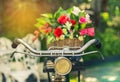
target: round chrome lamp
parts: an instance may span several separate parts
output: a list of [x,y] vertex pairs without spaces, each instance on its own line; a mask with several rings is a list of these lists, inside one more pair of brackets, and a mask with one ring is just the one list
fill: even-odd
[[68,58],[64,57],[58,57],[55,61],[55,72],[60,75],[64,75],[68,74],[71,70],[72,68],[72,64],[70,60]]

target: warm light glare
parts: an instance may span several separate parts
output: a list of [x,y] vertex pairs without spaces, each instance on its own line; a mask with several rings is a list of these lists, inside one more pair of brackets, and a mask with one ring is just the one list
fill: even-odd
[[53,3],[51,0],[50,2],[43,0],[5,0],[3,4],[4,8],[3,6],[3,21],[2,25],[3,23],[4,32],[3,32],[6,36],[14,39],[16,37],[23,37],[27,34],[29,33],[33,33],[33,32],[35,29],[35,25],[37,21],[35,20],[39,17],[41,16],[39,15],[45,13],[50,12],[54,12],[51,10],[55,10],[56,8],[57,5],[58,7],[58,3]]
[[10,29],[7,29],[9,33],[9,30],[13,30],[11,31],[16,32],[16,34],[21,31],[22,32],[18,34],[23,35],[24,35],[25,32],[28,32],[32,29],[34,29],[34,24],[35,24],[38,13],[38,10],[36,2],[35,2],[28,0],[11,0],[11,1],[6,3],[6,7],[7,7],[5,10],[4,21],[5,25],[4,26]]
[[21,3],[19,3],[18,6],[19,9],[22,9],[23,6],[24,9],[25,4]]

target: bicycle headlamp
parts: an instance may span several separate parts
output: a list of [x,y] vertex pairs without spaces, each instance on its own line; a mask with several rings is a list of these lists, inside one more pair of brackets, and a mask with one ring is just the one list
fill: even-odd
[[70,60],[68,58],[64,57],[58,57],[55,61],[55,69],[56,73],[58,73],[60,75],[64,75],[68,74],[71,70],[72,68],[72,64]]

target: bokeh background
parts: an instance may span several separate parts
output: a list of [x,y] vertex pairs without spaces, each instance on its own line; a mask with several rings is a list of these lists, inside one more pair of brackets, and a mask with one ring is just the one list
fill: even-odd
[[31,33],[33,33],[36,28],[35,27],[36,20],[39,16],[40,18],[40,14],[45,13],[51,12],[54,13],[60,6],[66,9],[72,6],[78,6],[82,9],[84,9],[90,14],[92,19],[94,20],[94,25],[96,29],[96,38],[100,39],[104,47],[103,46],[102,50],[106,56],[109,55],[114,55],[119,54],[120,46],[119,47],[120,41],[120,4],[120,0],[0,0],[0,36],[4,36],[12,40],[17,37],[23,38],[26,34]]
[[[113,56],[117,56],[117,57],[119,61],[120,49],[120,0],[0,0],[0,37],[4,37],[3,36],[11,40],[12,40],[17,37],[18,38],[22,38],[29,33],[33,33],[36,28],[35,27],[36,19],[41,16],[39,15],[41,14],[50,12],[54,13],[60,6],[66,9],[72,6],[77,6],[81,9],[85,9],[91,16],[92,20],[93,18],[95,28],[96,30],[96,36],[93,38],[98,38],[101,42],[102,43],[102,47],[100,50],[103,54],[105,58],[111,57],[113,59],[111,60],[116,60],[115,58],[117,58]],[[84,58],[87,60],[91,60],[99,58],[99,56],[93,55],[94,56],[88,56]],[[114,80],[111,82],[119,82],[120,80],[118,79],[119,80]],[[100,82],[110,82],[105,80],[106,81],[101,80],[103,81],[97,81]],[[120,65],[118,61],[117,64],[113,64],[118,66]],[[94,49],[92,46],[91,48],[87,50],[91,50]],[[102,69],[102,66],[98,66],[98,68]],[[115,70],[115,68],[114,68],[110,70]],[[107,71],[106,68],[103,70]],[[88,72],[89,70],[91,71],[93,69],[89,69]],[[108,67],[109,67],[108,65],[104,65]],[[109,65],[111,66],[113,65]],[[103,76],[102,74],[101,76]],[[120,76],[119,74],[118,76]]]

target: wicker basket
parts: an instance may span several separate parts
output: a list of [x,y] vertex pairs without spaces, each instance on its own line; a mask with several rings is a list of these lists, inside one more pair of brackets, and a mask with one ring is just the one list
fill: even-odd
[[56,41],[53,42],[46,46],[48,47],[48,48],[52,46],[61,47],[67,47],[65,46],[70,47],[79,47],[83,46],[84,42],[85,41],[81,41],[78,39],[77,38],[71,39],[67,38],[69,39],[67,39]]

